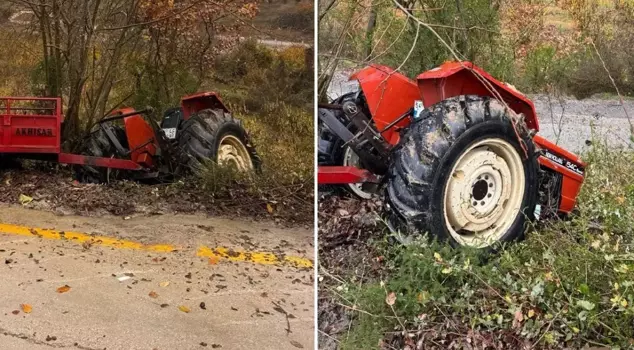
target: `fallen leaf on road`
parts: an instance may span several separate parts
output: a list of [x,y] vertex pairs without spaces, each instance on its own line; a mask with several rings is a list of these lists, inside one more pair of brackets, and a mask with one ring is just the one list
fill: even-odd
[[386,303],[391,306],[394,305],[394,304],[396,300],[396,294],[393,292],[392,292],[388,294],[386,298]]
[[33,201],[33,198],[25,195],[24,194],[20,194],[19,199],[20,204],[25,205]]
[[12,310],[12,314],[16,315],[19,314],[20,311],[18,310],[14,310],[13,312]]
[[28,314],[32,312],[32,306],[28,304],[20,304],[20,306],[23,312]]
[[201,302],[200,305],[199,305],[201,309],[206,310],[206,306],[205,302]]
[[158,298],[158,294],[156,292],[152,291],[148,294],[151,298]]
[[57,293],[63,293],[68,292],[71,288],[70,286],[66,285],[63,286],[56,289]]
[[181,305],[178,308],[179,310],[183,312],[188,313],[191,311],[187,306]]
[[209,264],[215,265],[216,264],[219,262],[219,258],[216,256],[213,256],[209,257]]
[[159,286],[160,285],[162,287],[166,287],[171,283],[168,281],[163,281],[165,282],[160,282]]
[[273,206],[269,203],[267,203],[266,208],[267,206],[267,211],[271,214],[272,214],[274,210]]
[[302,346],[299,342],[292,340],[290,341],[291,345],[292,345],[297,348],[304,348],[303,345]]

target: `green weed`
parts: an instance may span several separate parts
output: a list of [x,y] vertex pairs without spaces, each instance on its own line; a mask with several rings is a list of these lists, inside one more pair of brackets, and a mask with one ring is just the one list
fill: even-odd
[[634,154],[628,151],[608,149],[605,145],[599,144],[582,157],[588,162],[587,177],[578,201],[579,213],[566,220],[539,222],[530,229],[526,241],[500,247],[495,255],[467,249],[454,249],[444,244],[423,239],[408,246],[382,245],[386,263],[386,277],[381,281],[361,286],[348,284],[343,288],[342,301],[355,300],[353,307],[357,309],[355,325],[347,336],[342,337],[342,349],[363,349],[414,346],[417,342],[425,348],[465,348],[496,344],[504,349],[531,346],[539,348],[580,348],[588,344],[628,349],[634,340],[634,255],[632,248],[634,233]]

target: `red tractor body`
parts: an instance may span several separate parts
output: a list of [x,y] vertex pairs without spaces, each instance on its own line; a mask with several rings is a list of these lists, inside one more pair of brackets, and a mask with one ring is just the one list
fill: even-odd
[[[152,112],[151,108],[139,111],[129,107],[118,109],[96,124],[91,134],[101,138],[92,143],[93,149],[86,154],[76,154],[64,153],[61,148],[63,119],[61,98],[17,97],[0,97],[0,115],[2,122],[0,129],[0,154],[11,154],[17,157],[38,159],[78,165],[95,169],[104,168],[133,171],[144,178],[158,176],[160,171],[171,171],[176,166],[166,166],[167,158],[178,159],[172,163],[184,163],[182,151],[178,145],[177,134],[181,132],[184,123],[201,111],[218,111],[228,116],[229,111],[215,92],[204,92],[181,98],[181,107],[172,109],[171,115],[163,119],[160,126],[152,120],[148,120],[144,115]],[[102,149],[95,149],[95,144],[113,152],[106,152]],[[229,122],[234,122],[234,118],[224,118]],[[207,140],[211,144],[215,140]]]
[[[369,124],[376,129],[374,138],[382,138],[388,149],[398,145],[401,130],[409,126],[412,121],[412,108],[417,100],[422,101],[423,107],[429,107],[439,102],[453,97],[467,95],[486,96],[502,101],[519,116],[534,135],[540,128],[533,102],[511,86],[497,80],[478,67],[468,62],[449,62],[423,73],[414,81],[388,67],[376,65],[369,66],[353,74],[349,79],[358,81],[371,120]],[[562,175],[560,197],[557,201],[559,213],[568,213],[572,210],[584,178],[585,163],[572,153],[539,136],[534,136],[533,141],[539,153],[538,161],[540,166]],[[323,184],[343,184],[373,182],[377,181],[376,171],[368,170],[362,171],[350,166],[320,166],[318,172],[318,183]],[[356,142],[362,136],[358,134],[346,140],[345,144]],[[328,119],[327,117],[320,112],[320,118]],[[333,108],[345,109],[345,105]],[[524,154],[527,148],[523,144]]]

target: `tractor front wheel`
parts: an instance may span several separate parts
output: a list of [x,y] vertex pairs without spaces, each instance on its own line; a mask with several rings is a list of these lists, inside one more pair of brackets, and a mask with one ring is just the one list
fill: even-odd
[[[101,126],[96,126],[83,142],[80,151],[82,155],[97,157],[114,158],[122,158],[104,130]],[[74,167],[74,177],[79,181],[87,183],[106,183],[124,177],[125,171],[118,169],[112,169],[104,167],[99,167],[88,165],[78,165]],[[109,128],[116,139],[123,148],[127,150],[128,144],[126,133],[124,127],[117,125],[106,125],[105,127]]]
[[496,242],[514,240],[523,237],[527,222],[533,219],[538,195],[537,180],[538,166],[533,143],[525,126],[519,120],[515,123],[508,110],[497,100],[484,97],[462,96],[443,101],[429,108],[421,114],[421,120],[412,124],[402,137],[400,143],[393,151],[387,182],[387,207],[389,223],[395,228],[422,233],[427,232],[454,245],[461,245],[484,248]]
[[230,166],[241,172],[260,170],[261,160],[241,122],[222,110],[218,109],[206,109],[198,112],[182,123],[182,127],[177,136],[179,146],[189,156],[188,167],[194,171],[200,169],[206,161],[213,161],[222,166]]

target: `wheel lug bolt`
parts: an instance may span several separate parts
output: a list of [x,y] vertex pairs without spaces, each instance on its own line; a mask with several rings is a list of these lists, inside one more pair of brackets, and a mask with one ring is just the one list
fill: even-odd
[[489,187],[493,187],[493,183],[489,183]]
[[488,195],[487,193],[487,197],[490,198],[492,197],[492,194],[489,193]]
[[480,204],[483,205],[486,203],[483,201],[481,201]]
[[474,206],[477,206],[477,202],[475,200],[473,203]]

